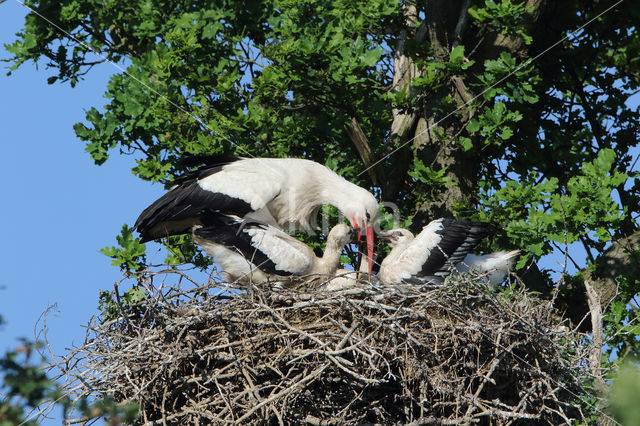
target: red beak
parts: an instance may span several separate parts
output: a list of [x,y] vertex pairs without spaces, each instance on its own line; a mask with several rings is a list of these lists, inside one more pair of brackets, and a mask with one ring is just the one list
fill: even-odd
[[374,230],[372,226],[367,226],[366,229],[367,252],[368,270],[370,275],[372,273],[373,263],[373,259],[374,237]]
[[[367,253],[368,271],[371,275],[373,266],[373,259],[374,237],[374,230],[372,226],[367,226],[364,223],[364,227],[366,231]],[[357,230],[360,228],[358,224],[352,216],[351,220],[353,227]],[[359,243],[361,240],[361,232],[357,232],[357,239]]]
[[[359,224],[356,222],[355,217],[352,216],[350,219],[353,227],[356,230],[360,229],[359,228]],[[359,231],[357,234],[357,241],[360,242],[361,238],[361,234]]]

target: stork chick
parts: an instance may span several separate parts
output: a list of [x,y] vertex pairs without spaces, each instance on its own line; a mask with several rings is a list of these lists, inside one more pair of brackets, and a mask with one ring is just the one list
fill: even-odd
[[340,256],[345,245],[350,241],[352,231],[350,227],[343,224],[337,225],[328,233],[325,251],[321,257],[317,256],[310,247],[275,227],[264,223],[229,218],[227,223],[207,226],[195,226],[192,235],[193,241],[202,247],[207,253],[211,255],[222,269],[224,278],[229,282],[250,283],[257,284],[269,281],[288,281],[294,277],[319,274],[324,275],[334,274],[338,268]]
[[483,256],[477,256],[469,253],[487,233],[489,224],[481,222],[467,222],[450,219],[439,219],[430,222],[416,237],[407,229],[395,229],[378,233],[380,238],[386,241],[392,249],[388,256],[382,261],[379,276],[382,281],[389,284],[418,281],[423,282],[435,279],[442,279],[453,271],[465,272],[473,270],[486,274],[486,284],[494,286],[502,282],[511,268],[519,251],[498,252]]

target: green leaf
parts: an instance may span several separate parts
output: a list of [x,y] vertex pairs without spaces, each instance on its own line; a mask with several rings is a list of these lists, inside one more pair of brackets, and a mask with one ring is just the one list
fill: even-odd
[[481,128],[481,126],[480,121],[476,120],[477,119],[473,119],[468,123],[467,128],[468,131],[473,133],[478,132]]
[[513,137],[513,132],[510,128],[506,127],[504,128],[503,128],[500,134],[500,138],[504,140],[510,139],[512,135]]
[[466,137],[457,137],[457,143],[466,151],[470,151],[473,147],[473,143],[471,139]]
[[382,52],[381,50],[369,50],[367,51],[360,57],[362,62],[365,66],[370,67],[374,66],[379,60],[381,56]]
[[464,56],[464,46],[462,45],[457,45],[451,52],[449,62],[454,63],[460,64],[463,62]]
[[609,402],[612,412],[616,419],[620,424],[631,425],[640,423],[640,404],[638,404],[638,396],[640,393],[640,372],[638,369],[637,361],[630,360],[626,360],[618,373],[612,385],[612,389],[609,398]]
[[447,175],[446,177],[447,169],[443,168],[437,171],[432,168],[425,165],[421,160],[414,156],[413,168],[408,171],[408,175],[420,182],[429,184],[430,186],[435,188],[441,186],[445,186],[453,184]]
[[112,258],[112,265],[120,267],[128,272],[136,272],[140,271],[146,267],[145,252],[146,248],[144,244],[140,243],[139,239],[133,237],[132,231],[127,225],[123,225],[120,236],[119,234],[116,239],[120,247],[106,247],[100,250],[101,253],[108,257]]

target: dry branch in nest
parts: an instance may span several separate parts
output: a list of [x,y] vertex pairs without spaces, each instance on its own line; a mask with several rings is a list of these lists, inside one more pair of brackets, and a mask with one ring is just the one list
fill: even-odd
[[213,294],[207,286],[188,291],[163,287],[138,306],[123,308],[118,318],[102,323],[96,320],[90,325],[84,346],[74,349],[60,365],[69,381],[67,386],[76,398],[111,396],[117,401],[138,401],[141,424],[181,424],[245,422],[332,424],[349,423],[492,424],[560,424],[583,418],[578,399],[585,394],[580,385],[582,371],[575,352],[580,346],[572,333],[549,320],[548,305],[519,292],[504,297],[477,286],[467,275],[439,286],[369,286],[331,293],[301,290],[254,288],[250,295],[229,289]]

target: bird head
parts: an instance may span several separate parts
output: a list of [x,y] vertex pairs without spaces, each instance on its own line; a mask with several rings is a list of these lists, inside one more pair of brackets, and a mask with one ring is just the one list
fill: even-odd
[[364,235],[367,245],[367,260],[369,273],[371,273],[373,268],[374,229],[374,225],[378,219],[379,215],[379,207],[377,202],[373,196],[367,191],[365,191],[368,196],[361,200],[355,200],[346,213],[354,229],[358,230],[358,242]]
[[378,232],[379,238],[384,241],[393,249],[394,247],[409,243],[414,239],[414,235],[410,231],[406,229],[398,228],[399,229],[385,230]]
[[335,244],[336,248],[341,249],[351,241],[352,235],[352,228],[344,224],[338,224],[332,228],[327,237],[327,244]]

